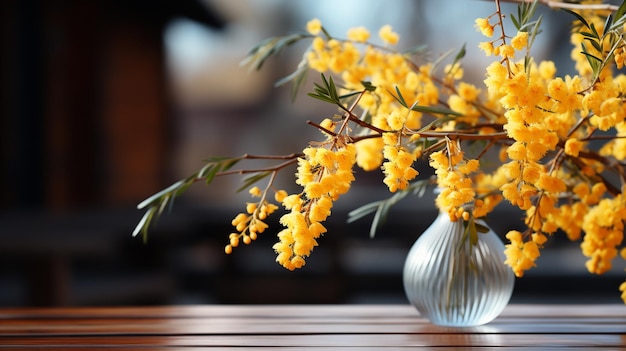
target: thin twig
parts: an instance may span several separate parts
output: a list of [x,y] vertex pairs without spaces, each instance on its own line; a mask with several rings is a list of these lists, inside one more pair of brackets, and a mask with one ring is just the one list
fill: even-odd
[[[293,154],[293,158],[287,161],[272,167],[263,168],[255,169],[243,169],[233,170],[222,172],[217,173],[216,176],[220,176],[236,174],[241,174],[239,175],[254,173],[268,172],[277,171],[290,165],[297,162],[298,157],[305,156],[302,154]],[[196,181],[202,180],[205,178],[196,178]]]
[[[564,2],[548,0],[537,0],[538,3],[543,5],[552,9],[558,9],[581,10],[605,10],[616,11],[618,8],[618,6],[611,4],[584,4]],[[531,3],[535,1],[531,0],[500,0],[501,2],[518,3]]]
[[421,137],[425,137],[442,138],[446,137],[452,140],[459,140],[457,139],[466,140],[492,140],[505,139],[509,138],[506,132],[500,132],[484,134],[477,134],[457,132],[445,131],[438,132],[432,131],[434,132],[417,132]]

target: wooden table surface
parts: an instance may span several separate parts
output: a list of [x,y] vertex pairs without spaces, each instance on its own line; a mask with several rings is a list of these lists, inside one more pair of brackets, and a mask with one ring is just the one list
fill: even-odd
[[445,349],[461,346],[488,347],[503,347],[507,350],[593,349],[614,350],[626,348],[626,305],[511,305],[494,321],[484,326],[465,328],[434,327],[410,305],[204,305],[194,306],[72,308],[0,308],[0,348],[93,350],[98,348],[155,350],[192,349],[221,349],[233,347],[291,350],[306,348],[315,349],[387,350],[414,347]]

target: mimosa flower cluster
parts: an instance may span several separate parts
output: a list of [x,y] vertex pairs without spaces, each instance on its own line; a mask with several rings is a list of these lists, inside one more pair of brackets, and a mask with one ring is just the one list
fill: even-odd
[[[366,171],[381,171],[384,185],[391,193],[406,192],[421,184],[431,183],[439,189],[435,205],[453,221],[473,222],[487,217],[502,200],[520,209],[527,230],[507,232],[506,263],[519,278],[534,265],[546,242],[554,235],[564,234],[571,240],[580,240],[581,253],[587,257],[586,269],[595,275],[609,271],[616,256],[626,257],[623,241],[626,212],[626,76],[620,73],[626,59],[626,5],[615,6],[592,0],[579,3],[551,1],[548,5],[569,11],[572,19],[571,56],[578,73],[559,76],[558,62],[534,60],[532,45],[541,31],[541,17],[536,14],[538,3],[519,2],[517,14],[504,15],[497,0],[493,12],[475,20],[475,29],[486,37],[476,46],[493,61],[485,67],[483,82],[471,82],[464,79],[464,47],[456,55],[429,61],[420,49],[401,48],[400,36],[387,24],[374,35],[365,27],[353,27],[342,38],[331,35],[317,18],[307,23],[306,32],[265,41],[252,50],[246,62],[257,69],[274,53],[295,42],[310,39],[310,44],[295,72],[284,80],[293,82],[296,90],[311,70],[322,76],[309,96],[337,106],[339,113],[334,116],[320,116],[321,123],[308,122],[321,131],[324,139],[310,142],[301,152],[282,156],[251,156],[214,159],[194,175],[149,198],[140,205],[149,209],[134,233],[145,232],[153,216],[158,215],[178,190],[200,179],[209,182],[217,175],[248,174],[244,187],[260,201],[250,203],[232,221],[234,229],[224,250],[229,253],[242,242],[248,244],[268,230],[265,220],[282,206],[285,212],[279,222],[285,227],[277,233],[278,241],[274,246],[278,263],[290,270],[302,267],[321,236],[329,230],[323,225],[338,198],[350,190],[356,166]],[[276,172],[294,168],[297,191],[291,194],[274,186]],[[261,168],[230,169],[237,163],[256,159],[275,160],[277,165]],[[415,164],[422,162],[432,166],[432,174],[419,174]],[[505,32],[504,18],[510,19],[515,31]],[[252,185],[270,176],[264,190]],[[626,303],[626,282],[619,287]],[[273,191],[276,204],[266,200]]]

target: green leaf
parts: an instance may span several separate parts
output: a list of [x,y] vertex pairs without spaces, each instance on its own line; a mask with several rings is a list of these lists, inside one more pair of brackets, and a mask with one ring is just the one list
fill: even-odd
[[463,114],[457,112],[446,108],[416,105],[411,108],[411,110],[430,114],[435,114],[453,116],[463,116]]
[[384,201],[376,212],[372,221],[369,234],[370,238],[374,238],[376,232],[382,225],[385,221],[387,217],[388,211],[390,207],[388,203]]
[[142,209],[152,204],[163,196],[169,193],[173,192],[179,188],[184,184],[184,180],[180,180],[166,188],[156,193],[144,200],[139,204],[137,206],[138,209]]
[[432,62],[432,66],[431,71],[433,71],[433,73],[438,66],[455,51],[453,50],[455,49],[451,49],[440,55],[437,59]]
[[622,2],[618,9],[615,13],[615,18],[618,18],[618,20],[624,18],[626,15],[626,1],[622,1]]
[[170,193],[169,193],[162,198],[160,206],[159,205],[157,213],[159,214],[159,215],[163,213],[165,209],[170,202],[171,199],[173,199],[173,195]]
[[612,31],[618,29],[622,27],[626,21],[626,1],[622,1],[621,5],[619,7],[615,12],[614,15],[614,19],[615,19],[610,28],[606,26],[605,32]]
[[600,43],[600,42],[593,40],[589,40],[589,41],[592,45],[597,51],[602,52],[602,47]]
[[420,112],[431,114],[435,114],[453,116],[463,116],[463,114],[454,111],[446,108],[433,107],[417,105],[415,102],[410,108],[396,85],[395,88],[397,95],[395,95],[391,92],[389,92],[400,104],[408,109],[415,111]]
[[513,23],[515,28],[519,31],[521,31],[521,26],[519,22],[518,21],[515,16],[511,16],[511,20]]
[[453,62],[453,66],[455,64],[465,57],[466,53],[466,44],[464,43],[459,51],[455,57]]
[[539,17],[533,24],[533,26],[530,32],[529,44],[527,45],[531,48],[536,38],[541,32],[540,27],[542,22],[543,16],[539,16]]
[[210,184],[218,173],[225,171],[231,168],[240,161],[240,158],[218,157],[214,157],[207,160],[207,164],[198,172],[196,176],[189,177],[188,180],[204,179],[206,184]]
[[586,56],[589,62],[592,66],[594,68],[596,68],[600,62],[601,63],[602,63],[602,59],[601,59],[596,56],[585,51],[581,52]]
[[329,79],[327,83],[328,85],[328,89],[331,99],[336,102],[339,102],[339,99],[335,84],[334,83],[332,76],[329,76]]
[[368,81],[361,81],[361,83],[363,86],[365,91],[372,92],[376,90],[376,86],[372,85],[372,83]]
[[319,100],[330,103],[334,103],[335,102],[328,97],[324,95],[309,93],[306,95],[308,96]]
[[308,71],[308,63],[306,59],[306,52],[304,56],[298,65],[295,71],[275,83],[275,87],[279,87],[291,81],[293,84],[291,91],[291,102],[295,101],[296,97],[300,88],[306,80],[306,78]]
[[605,22],[603,29],[604,27],[604,33],[602,34],[606,34],[612,26],[613,16],[610,14],[609,14],[606,19]]
[[257,70],[261,69],[266,60],[270,57],[279,53],[283,48],[292,44],[304,38],[310,38],[311,36],[307,34],[293,34],[282,37],[273,37],[265,39],[251,49],[246,57],[240,64],[241,66],[250,65],[250,67]]
[[464,241],[469,239],[470,245],[471,246],[475,246],[478,242],[478,238],[475,220],[474,219],[473,217],[470,217],[468,221],[464,221],[464,225],[465,229],[463,235],[460,248],[463,247],[463,243]]
[[469,235],[470,241],[471,246],[474,246],[478,244],[478,240],[479,240],[477,231],[475,223],[472,220],[472,225],[470,229]]
[[584,39],[591,39],[596,40],[599,38],[595,37],[592,33],[586,32],[582,32],[581,30],[580,34],[584,37],[586,38]]
[[359,91],[353,91],[355,92],[350,92],[342,95],[337,98],[340,100],[341,100],[357,95],[361,94],[361,92]]
[[418,55],[426,52],[428,47],[426,44],[422,44],[408,49],[404,51],[403,52],[404,55],[412,56],[413,55]]
[[268,172],[260,172],[253,175],[244,179],[244,184],[236,190],[236,192],[240,192],[248,188],[255,183],[266,177],[272,173],[273,172],[266,171]]
[[424,195],[426,189],[431,182],[430,179],[424,179],[412,183],[404,190],[397,192],[387,199],[373,202],[360,207],[354,210],[349,213],[347,222],[351,223],[372,213],[375,213],[372,222],[369,235],[373,238],[376,232],[382,225],[385,221],[392,206],[410,194],[420,197]]
[[176,196],[182,195],[193,183],[195,178],[191,177],[188,179],[187,179],[185,183],[176,190],[173,194]]
[[148,232],[148,228],[150,225],[151,220],[152,222],[152,217],[157,209],[154,205],[148,209],[139,222],[133,231],[133,237],[137,236],[137,234],[141,233],[145,236],[146,236]]
[[351,223],[359,219],[377,211],[381,203],[386,200],[381,200],[364,205],[348,213],[348,218],[346,222]]
[[454,118],[449,116],[443,116],[445,117],[438,118],[432,121],[428,124],[422,127],[418,132],[421,131],[427,131],[446,123],[454,120]]
[[583,16],[571,10],[567,9],[561,9],[564,11],[576,17],[581,23],[581,24],[587,28],[591,28],[589,24]]
[[240,158],[229,158],[229,159],[222,161],[221,171],[226,171],[233,167],[235,165],[240,161]]
[[396,89],[397,96],[396,96],[392,94],[393,97],[401,103],[401,105],[408,108],[408,106],[398,87],[399,86],[395,86],[395,91]]
[[208,169],[205,176],[204,175],[205,182],[206,184],[210,184],[220,170],[220,167],[216,164],[212,164]]
[[487,233],[491,230],[488,227],[480,223],[475,223],[476,229],[478,232],[483,233]]
[[341,104],[340,98],[337,91],[333,78],[329,75],[328,80],[322,72],[321,77],[323,82],[323,86],[317,83],[314,83],[314,93],[308,93],[307,95],[314,98],[327,102],[332,103],[344,108]]
[[590,28],[593,34],[598,38],[600,38],[600,36],[593,22],[591,23],[590,24]]

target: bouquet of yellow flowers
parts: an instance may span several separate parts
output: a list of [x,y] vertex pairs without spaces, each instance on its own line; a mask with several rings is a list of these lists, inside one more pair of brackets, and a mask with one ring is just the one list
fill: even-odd
[[[311,42],[295,72],[278,83],[292,82],[294,97],[309,71],[318,71],[321,77],[309,96],[337,106],[339,113],[309,124],[321,132],[320,140],[312,141],[301,152],[277,156],[248,155],[210,159],[199,171],[145,200],[138,207],[147,211],[133,233],[146,235],[151,222],[188,186],[199,181],[210,183],[215,177],[232,174],[245,176],[241,190],[247,189],[254,199],[232,220],[233,230],[224,251],[229,255],[239,244],[249,244],[267,229],[266,218],[284,207],[278,241],[274,246],[278,263],[290,270],[300,268],[327,229],[324,224],[336,200],[351,189],[355,166],[367,171],[382,170],[385,185],[394,195],[387,200],[352,211],[352,220],[375,212],[373,229],[396,199],[431,184],[439,188],[435,205],[453,221],[465,221],[470,242],[480,240],[481,225],[476,221],[488,215],[501,201],[508,201],[522,211],[527,230],[507,232],[506,263],[519,278],[532,267],[544,244],[555,232],[562,231],[570,240],[581,240],[581,252],[587,257],[586,268],[593,274],[605,273],[618,253],[626,260],[626,249],[622,248],[626,215],[626,75],[620,74],[626,58],[626,1],[618,6],[596,2],[518,1],[517,13],[508,17],[516,32],[505,32],[505,17],[497,0],[493,14],[475,20],[475,28],[487,38],[477,46],[493,60],[486,68],[482,87],[463,80],[465,48],[432,62],[425,59],[423,47],[400,50],[399,37],[388,24],[378,30],[379,45],[370,40],[371,33],[363,27],[351,28],[343,39],[330,34],[316,18],[307,23],[307,32],[267,39],[252,49],[244,63],[258,70],[268,58],[294,43],[306,40]],[[555,62],[534,60],[532,45],[541,30],[541,17],[535,13],[541,4],[572,14],[571,53],[578,74],[558,77]],[[299,191],[290,194],[275,185],[276,173],[294,168]],[[241,160],[272,160],[274,165],[257,168],[235,168]],[[414,164],[426,161],[434,170],[434,176],[421,179]],[[626,302],[626,282],[619,286]]]

